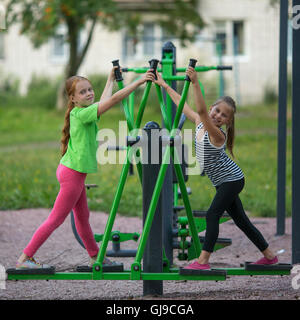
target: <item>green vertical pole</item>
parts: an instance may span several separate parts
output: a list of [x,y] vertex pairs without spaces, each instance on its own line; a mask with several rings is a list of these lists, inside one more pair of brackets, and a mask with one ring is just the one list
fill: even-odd
[[121,174],[117,188],[117,189],[113,202],[112,207],[110,211],[103,236],[103,240],[102,240],[98,254],[96,263],[100,265],[102,265],[105,255],[107,248],[108,243],[115,219],[118,208],[124,188],[130,165],[130,160],[132,156],[132,148],[128,148],[127,151],[126,157],[126,161],[123,166],[122,169]]
[[[163,78],[166,77],[172,77],[173,75],[173,58],[172,53],[165,53],[165,57],[163,60],[163,70],[162,68],[163,73],[162,74]],[[167,95],[166,96],[166,106],[168,118],[169,119],[173,120],[172,117],[172,102],[171,98]],[[166,81],[168,85],[172,86],[172,80],[166,80]]]
[[[131,107],[132,110],[130,112],[128,104],[127,99],[123,99],[122,102],[128,129],[130,133],[134,128],[134,114],[133,110],[134,106],[133,105],[134,102],[131,97],[130,101]],[[115,71],[115,76],[118,86],[120,90],[124,88],[123,78],[121,73],[120,70],[119,60],[115,60],[111,62],[114,64],[112,65],[118,67]],[[141,184],[142,182],[142,168],[141,163],[137,162],[137,164],[136,164],[139,177]],[[140,154],[139,150],[137,150],[137,151],[137,155],[139,158]],[[129,96],[134,95],[134,92]]]
[[162,164],[159,172],[156,184],[154,189],[152,198],[150,203],[143,230],[140,240],[135,259],[135,263],[141,263],[141,259],[142,259],[146,244],[152,223],[155,211],[160,194],[167,168],[169,164],[170,156],[170,146],[167,146],[165,152],[163,156]]
[[173,157],[175,171],[178,181],[180,187],[181,193],[185,208],[188,220],[189,226],[189,227],[193,241],[193,245],[194,245],[197,256],[199,256],[201,252],[201,246],[200,241],[198,237],[198,234],[191,207],[189,200],[187,191],[181,166],[180,165],[177,161],[178,161],[178,157],[176,149],[174,147],[174,159]]
[[169,131],[171,130],[171,118],[170,118],[165,105],[164,102],[161,90],[161,87],[159,85],[155,84],[157,94],[163,118],[166,129]]
[[[137,252],[134,264],[140,264],[144,253],[145,247],[152,223],[155,211],[162,187],[167,168],[169,164],[170,160],[171,146],[167,145],[163,157],[162,163],[154,190],[145,222],[143,230]],[[191,232],[197,254],[200,254],[201,248],[194,220],[192,214],[191,208],[188,197],[180,164],[175,164],[175,169],[178,176],[178,180],[180,184],[181,191],[183,195],[184,201],[185,206],[188,213],[188,219],[190,224]],[[190,83],[190,79],[186,79],[178,108],[175,117],[174,122],[172,127],[171,138],[174,138],[179,121],[186,99]],[[193,63],[196,63],[196,60],[193,60]]]
[[129,109],[131,116],[132,119],[134,119],[134,104],[135,92],[132,92],[129,96]]
[[[173,265],[173,243],[174,239],[173,230],[177,227],[176,218],[177,218],[173,208],[174,204],[173,183],[173,164],[170,163],[167,170],[162,189],[163,209],[163,240],[165,253],[170,265]],[[161,69],[163,78],[170,76],[172,77],[176,76],[176,47],[170,40],[163,45],[162,50]],[[163,127],[170,131],[172,126],[177,107],[173,102],[165,90],[161,90],[163,94],[165,116],[162,111],[163,119]],[[175,79],[171,79],[166,82],[175,90],[177,89],[177,83]]]
[[[120,201],[128,173],[129,168],[130,164],[130,160],[132,157],[132,148],[129,147],[127,150],[126,161],[122,169],[121,175],[117,189],[116,195],[115,195],[112,207],[110,212],[101,244],[98,254],[96,262],[94,266],[95,270],[99,269],[103,262],[107,248],[109,239],[115,219],[117,211]],[[152,82],[147,82],[145,90],[141,101],[137,118],[135,125],[135,129],[139,128],[144,111],[150,90]],[[133,133],[136,137],[137,133],[137,130],[133,130]]]

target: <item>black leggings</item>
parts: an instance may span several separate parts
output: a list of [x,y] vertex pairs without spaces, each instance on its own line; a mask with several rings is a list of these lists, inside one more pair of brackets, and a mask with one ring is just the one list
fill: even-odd
[[202,249],[209,252],[213,252],[214,246],[218,237],[219,231],[219,220],[225,210],[226,210],[236,224],[254,244],[260,251],[264,251],[268,246],[268,244],[260,232],[250,221],[245,212],[241,201],[238,195],[242,190],[244,186],[244,177],[243,179],[224,183],[216,187],[216,194],[206,215],[206,223],[207,225],[204,243]]

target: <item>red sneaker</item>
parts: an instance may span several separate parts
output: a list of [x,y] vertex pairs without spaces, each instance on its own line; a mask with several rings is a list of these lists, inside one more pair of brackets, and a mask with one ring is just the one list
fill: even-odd
[[208,264],[200,264],[196,261],[194,261],[194,262],[190,264],[183,268],[185,269],[200,270],[210,270],[210,265]]
[[273,259],[268,259],[264,257],[253,263],[250,264],[263,265],[273,265],[278,263],[278,259],[276,255]]

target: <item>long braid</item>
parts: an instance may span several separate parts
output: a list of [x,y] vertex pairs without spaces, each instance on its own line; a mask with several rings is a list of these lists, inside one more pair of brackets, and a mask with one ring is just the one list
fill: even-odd
[[72,76],[66,80],[66,85],[65,85],[68,98],[67,109],[65,115],[64,121],[64,125],[62,130],[61,147],[61,151],[62,157],[66,152],[68,147],[68,143],[70,138],[70,114],[75,105],[72,100],[72,96],[74,95],[76,88],[77,83],[82,80],[86,80],[89,81],[89,80],[83,77],[79,76]]

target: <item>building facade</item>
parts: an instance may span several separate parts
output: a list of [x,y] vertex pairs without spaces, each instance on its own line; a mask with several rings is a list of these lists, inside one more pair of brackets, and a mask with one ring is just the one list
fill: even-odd
[[[277,91],[278,75],[279,43],[279,6],[270,6],[270,0],[201,0],[198,9],[206,24],[205,28],[200,32],[195,42],[186,47],[182,47],[178,40],[167,34],[155,22],[155,16],[148,14],[144,14],[144,21],[139,38],[130,37],[124,30],[111,32],[98,23],[91,44],[84,61],[78,73],[85,76],[96,73],[106,73],[110,70],[112,60],[119,59],[122,66],[147,66],[147,61],[152,58],[160,59],[162,46],[166,41],[171,40],[177,48],[177,66],[186,66],[190,57],[196,58],[199,65],[216,65],[220,63],[233,66],[233,70],[223,73],[225,81],[225,94],[232,95],[241,104],[249,104],[261,102],[267,88]],[[16,24],[0,34],[0,73],[4,76],[13,76],[20,80],[21,92],[24,93],[33,75],[55,77],[61,75],[68,60],[68,48],[64,41],[66,30],[62,24],[58,29],[55,37],[51,39],[39,49],[35,49],[28,38],[19,34],[19,28]],[[217,80],[216,73],[211,72],[202,76],[203,81],[213,82]],[[86,36],[84,30],[80,36],[83,43]]]

